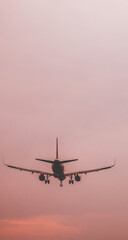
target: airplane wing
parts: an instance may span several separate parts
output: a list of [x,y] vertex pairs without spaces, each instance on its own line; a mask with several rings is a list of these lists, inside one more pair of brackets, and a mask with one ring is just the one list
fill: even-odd
[[10,165],[4,164],[5,165],[8,167],[20,170],[21,171],[25,171],[33,173],[31,174],[36,173],[50,176],[54,176],[54,174],[52,173],[42,171],[30,169],[23,168]]
[[109,166],[95,169],[81,171],[66,173],[65,176],[73,176],[74,175],[75,176],[79,174],[85,174],[93,172],[96,172],[104,170],[109,169],[115,166],[115,162],[114,164]]

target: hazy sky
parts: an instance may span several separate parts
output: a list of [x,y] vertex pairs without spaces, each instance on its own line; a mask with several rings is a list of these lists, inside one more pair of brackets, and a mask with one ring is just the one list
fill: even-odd
[[[0,204],[0,239],[5,240],[65,240],[69,239],[76,240],[113,240],[128,239],[128,152],[128,1],[124,0],[78,0],[10,0],[0,0],[0,133],[0,187],[1,191]],[[38,180],[38,175],[6,168],[3,164],[3,151],[6,163],[23,167],[51,171],[51,164],[34,161],[35,156],[50,159],[55,159],[55,137],[59,137],[59,155],[60,159],[80,158],[78,162],[65,164],[65,171],[88,169],[112,164],[115,156],[117,160],[116,168],[102,172],[83,175],[81,182],[76,183],[72,186],[68,184],[68,179],[65,180],[63,188],[59,187],[58,179],[51,178],[51,185],[46,185]]]

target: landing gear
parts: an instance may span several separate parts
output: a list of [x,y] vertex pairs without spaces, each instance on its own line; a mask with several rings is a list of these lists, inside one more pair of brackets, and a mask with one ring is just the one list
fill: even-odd
[[50,180],[45,180],[45,184],[48,184],[46,183],[50,184]]
[[60,187],[63,187],[62,181],[60,181]]
[[74,180],[72,180],[72,174],[70,177],[69,184],[74,184]]
[[46,183],[50,184],[50,180],[48,178],[49,176],[47,174],[47,179],[45,180],[45,184],[48,184]]
[[74,184],[74,180],[69,180],[69,184]]

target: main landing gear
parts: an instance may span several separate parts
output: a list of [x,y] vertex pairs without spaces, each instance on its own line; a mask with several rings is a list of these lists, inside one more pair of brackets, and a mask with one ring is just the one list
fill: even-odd
[[70,177],[69,184],[74,184],[74,180],[72,180],[72,174]]
[[48,184],[46,183],[50,184],[50,180],[48,178],[49,176],[47,174],[47,179],[45,180],[45,184]]
[[74,184],[74,180],[69,180],[69,184]]

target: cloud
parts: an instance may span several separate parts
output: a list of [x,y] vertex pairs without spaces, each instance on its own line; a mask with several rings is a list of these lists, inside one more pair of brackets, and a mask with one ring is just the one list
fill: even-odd
[[7,219],[2,221],[1,219],[0,224],[0,238],[8,240],[9,238],[10,240],[10,236],[14,239],[21,237],[25,240],[26,239],[41,239],[45,236],[45,239],[53,239],[62,235],[62,239],[66,237],[67,236],[74,236],[80,234],[80,230],[79,227],[74,226],[65,221],[61,221],[65,219],[63,218],[65,217],[53,215],[55,216],[42,216],[34,218],[28,219],[24,219],[20,220],[16,219]]
[[127,239],[128,235],[127,230],[127,215],[107,214],[91,213],[93,214],[89,214],[71,215],[49,215],[39,216],[34,218],[24,219],[7,219],[0,222],[0,239],[5,240],[11,240],[11,239],[15,240],[19,239],[23,240],[42,240],[43,238],[46,240],[61,240],[71,239],[75,240],[77,239],[84,240],[86,235],[86,240],[90,240],[97,239],[95,240],[110,239],[115,239],[120,240],[121,236],[123,236],[123,239]]

